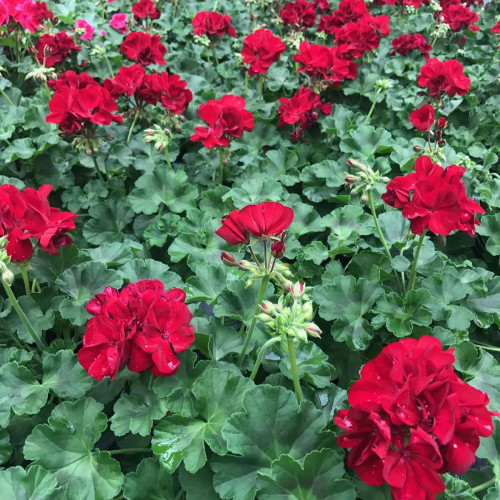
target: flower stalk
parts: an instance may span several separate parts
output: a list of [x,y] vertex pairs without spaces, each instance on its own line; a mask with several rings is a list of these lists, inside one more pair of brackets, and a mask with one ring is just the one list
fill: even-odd
[[425,236],[427,229],[425,229],[420,236],[417,246],[414,259],[412,265],[410,273],[410,275],[408,287],[408,291],[412,290],[414,286],[416,278],[416,272],[418,260],[420,252]]
[[263,358],[265,353],[268,349],[270,347],[276,343],[281,341],[281,337],[272,337],[272,338],[265,342],[259,351],[254,367],[250,376],[250,380],[254,380],[257,374],[261,364]]
[[297,366],[295,349],[294,344],[294,338],[288,335],[288,349],[290,361],[294,387],[298,402],[300,404],[303,398]]

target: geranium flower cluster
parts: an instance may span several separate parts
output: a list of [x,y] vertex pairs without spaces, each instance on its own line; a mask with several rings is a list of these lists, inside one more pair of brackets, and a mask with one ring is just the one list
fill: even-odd
[[241,53],[243,59],[243,63],[249,64],[248,73],[251,76],[265,74],[269,69],[273,63],[279,61],[281,54],[287,49],[282,40],[267,29],[259,29],[248,35],[243,42],[243,49]]
[[198,110],[198,115],[209,127],[197,126],[195,132],[191,137],[192,142],[201,141],[206,148],[223,147],[228,147],[232,139],[241,137],[244,131],[251,131],[255,127],[254,118],[251,112],[245,109],[245,100],[241,97],[230,94],[224,96],[219,100],[209,100],[207,103],[201,104]]
[[104,87],[109,91],[111,96],[116,99],[121,96],[134,97],[137,108],[142,109],[145,103],[156,105],[159,101],[162,107],[173,114],[182,114],[186,109],[193,97],[192,93],[187,87],[187,82],[181,79],[179,75],[169,74],[166,72],[147,74],[143,66],[136,64],[131,66],[125,66],[121,67],[115,77],[111,79],[106,79],[103,83]]
[[160,9],[156,7],[154,0],[140,0],[132,6],[132,13],[137,21],[144,19],[148,19],[155,20],[159,18],[161,14]]
[[451,30],[457,32],[463,29],[468,29],[473,32],[479,30],[479,27],[475,24],[479,19],[477,13],[470,10],[467,6],[462,4],[460,0],[449,0],[441,3],[442,9],[441,13],[435,13],[443,17],[444,22],[450,26]]
[[338,29],[339,29],[345,24],[357,21],[368,13],[367,7],[364,0],[341,0],[336,10],[331,14],[322,16],[317,30],[324,32],[328,35],[334,35]]
[[295,29],[301,30],[315,25],[316,21],[316,16],[315,5],[305,0],[296,0],[287,2],[280,8],[280,17],[285,27],[291,26]]
[[424,56],[427,61],[429,53],[432,48],[432,45],[426,41],[426,40],[421,34],[415,33],[417,34],[403,34],[399,37],[392,40],[392,44],[394,48],[390,53],[391,56],[393,56],[397,53],[404,56],[408,56],[412,50],[417,50]]
[[445,118],[441,117],[435,120],[435,110],[433,106],[429,104],[426,104],[411,112],[409,118],[415,128],[418,130],[426,132],[430,131],[431,127],[434,125],[436,131],[440,131],[445,128],[447,123]]
[[201,11],[196,14],[192,21],[193,31],[193,35],[200,36],[206,35],[210,39],[211,43],[215,43],[218,38],[221,38],[225,35],[237,38],[237,35],[235,30],[231,23],[231,19],[229,15],[216,12]]
[[108,125],[112,122],[120,123],[124,122],[122,116],[112,113],[118,109],[117,103],[108,90],[97,82],[87,73],[78,74],[73,71],[67,71],[61,75],[57,81],[51,80],[48,85],[56,91],[49,103],[50,112],[45,119],[49,123],[56,123],[61,131],[68,134],[81,133],[82,136],[89,138],[93,137],[95,133],[95,125]]
[[8,24],[17,23],[23,28],[33,33],[43,26],[44,21],[54,19],[54,15],[47,7],[46,2],[37,2],[33,0],[0,0],[0,26]]
[[446,488],[440,476],[444,473],[463,474],[472,466],[481,437],[488,437],[493,433],[492,416],[496,414],[485,408],[489,401],[487,395],[462,381],[455,373],[452,364],[454,360],[453,349],[443,350],[438,339],[424,335],[418,340],[408,338],[386,346],[374,360],[368,362],[361,370],[361,379],[353,384],[349,392],[348,399],[351,408],[339,411],[333,421],[346,432],[338,437],[338,445],[349,450],[346,464],[356,471],[361,479],[370,485],[379,486],[387,482],[392,488],[392,499],[399,500],[414,498],[432,500]]
[[485,212],[483,208],[472,199],[467,197],[462,177],[465,172],[465,167],[453,165],[444,168],[432,162],[428,156],[422,156],[415,162],[415,171],[404,176],[398,176],[390,181],[382,198],[385,203],[401,210],[404,217],[410,220],[412,233],[421,234],[427,229],[434,233],[446,236],[455,230],[460,230],[473,237],[479,222],[475,214]]
[[73,241],[67,233],[75,228],[74,219],[78,216],[71,212],[62,212],[57,208],[49,206],[48,196],[54,187],[50,185],[43,185],[37,190],[28,187],[21,192],[16,186],[5,184],[0,187],[0,236],[6,236],[8,242],[6,250],[12,261],[21,262],[28,260],[33,254],[33,245],[30,239],[38,240],[35,246],[50,254],[58,254],[58,248],[70,245]]
[[30,52],[35,55],[38,62],[45,67],[54,67],[55,65],[63,62],[71,56],[71,53],[76,52],[81,50],[81,47],[76,45],[72,37],[64,31],[52,35],[48,34],[43,34],[37,42],[34,47],[30,47]]
[[156,376],[169,376],[176,372],[180,364],[176,354],[187,349],[195,340],[194,328],[190,323],[192,315],[185,303],[186,293],[177,287],[166,292],[163,284],[157,280],[145,280],[128,285],[120,291],[111,287],[106,287],[104,293],[96,295],[87,305],[87,311],[94,316],[88,321],[83,340],[83,346],[78,353],[79,362],[91,377],[100,380],[107,376],[114,379],[122,366],[127,365],[129,370],[136,372],[142,372],[148,369]]
[[130,32],[125,38],[120,47],[120,52],[126,56],[127,58],[140,64],[146,66],[153,64],[166,65],[164,57],[167,52],[166,47],[161,43],[161,39],[159,35],[150,35],[149,33],[141,32]]
[[94,28],[93,26],[86,21],[82,19],[80,19],[76,21],[75,26],[75,31],[80,34],[79,35],[81,40],[93,40]]
[[455,59],[441,61],[436,58],[430,58],[422,67],[417,81],[419,86],[427,88],[431,97],[435,98],[439,98],[446,92],[449,97],[453,97],[457,94],[462,96],[466,94],[470,89],[469,85],[471,80],[463,73],[464,66]]

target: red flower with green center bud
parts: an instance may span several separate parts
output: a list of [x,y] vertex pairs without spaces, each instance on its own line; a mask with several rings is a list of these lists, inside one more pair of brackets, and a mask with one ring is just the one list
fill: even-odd
[[412,123],[417,130],[424,131],[429,131],[432,126],[434,122],[435,111],[432,105],[426,104],[411,112],[409,118]]

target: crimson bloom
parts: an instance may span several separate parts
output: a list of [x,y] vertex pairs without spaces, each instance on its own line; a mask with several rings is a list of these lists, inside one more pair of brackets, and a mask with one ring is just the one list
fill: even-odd
[[72,37],[68,35],[64,31],[55,34],[55,35],[46,34],[42,35],[35,45],[35,47],[30,50],[36,54],[37,61],[42,65],[48,67],[52,67],[66,60],[70,56],[71,52],[76,52],[81,50],[81,46],[76,46]]
[[92,40],[93,38],[94,29],[92,25],[91,25],[86,21],[82,19],[80,19],[76,21],[75,25],[75,29],[78,30],[82,30],[83,34],[80,36],[81,40]]
[[106,287],[103,294],[99,294],[87,304],[87,311],[95,316],[89,320],[83,340],[83,346],[78,353],[79,361],[89,375],[98,380],[106,376],[115,378],[120,368],[126,364],[131,371],[142,372],[149,368],[155,376],[169,376],[176,372],[180,363],[175,354],[187,349],[194,341],[194,330],[190,323],[192,316],[185,303],[185,292],[178,288],[166,292],[162,283],[156,280],[145,280],[130,284],[120,291],[111,287]]
[[112,17],[109,23],[110,26],[121,33],[126,33],[129,29],[127,22],[127,14],[123,13],[117,13],[112,16]]
[[499,20],[491,30],[491,33],[498,34],[500,34],[500,22]]
[[209,100],[206,104],[201,104],[198,110],[198,115],[203,121],[207,123],[208,127],[199,126],[195,128],[195,132],[191,137],[192,142],[201,141],[204,146],[208,148],[221,147],[227,147],[232,139],[241,137],[244,131],[252,131],[255,125],[253,116],[251,112],[245,109],[245,100],[241,97],[230,94],[224,96],[219,100]]
[[192,21],[193,31],[195,36],[207,35],[213,43],[216,37],[222,37],[226,35],[237,38],[237,35],[235,30],[231,23],[231,19],[229,15],[216,12],[201,11],[196,14]]
[[161,39],[159,35],[152,35],[142,32],[130,32],[125,38],[120,47],[120,52],[126,56],[127,58],[140,64],[146,66],[153,64],[166,65],[166,62],[163,58],[167,51],[166,47],[161,43]]
[[386,482],[392,487],[392,498],[399,500],[414,499],[433,500],[445,487],[440,475],[445,472],[464,474],[473,463],[480,438],[492,435],[493,429],[491,417],[497,413],[487,411],[488,396],[460,380],[453,369],[454,356],[453,349],[443,350],[438,339],[426,335],[417,340],[409,338],[387,345],[376,358],[364,365],[361,371],[361,378],[351,386],[348,397],[350,409],[340,411],[334,419],[335,423],[346,432],[338,437],[337,442],[339,446],[350,449],[347,460],[348,466],[357,471],[361,479],[371,485],[380,485]]
[[304,0],[287,1],[281,9],[280,14],[281,19],[283,22],[284,26],[294,26],[295,28],[302,29],[313,26],[316,22],[316,13],[314,4]]
[[429,131],[434,122],[435,111],[432,105],[426,104],[411,112],[409,118],[412,123],[417,130],[424,131]]
[[412,231],[416,234],[420,234],[427,228],[436,234],[448,235],[455,230],[460,230],[473,237],[479,222],[474,214],[484,213],[484,209],[477,203],[466,195],[464,183],[461,179],[466,170],[461,166],[451,165],[445,169],[433,163],[429,157],[423,155],[415,162],[415,173],[410,173],[405,176],[399,176],[390,181],[382,198],[385,203],[396,208],[402,209],[402,215],[410,220]]
[[28,30],[32,33],[34,33],[43,26],[43,21],[54,19],[54,15],[47,7],[46,3],[32,0],[4,0],[0,5],[0,25],[9,23],[9,17],[15,22],[20,24],[23,28]]
[[154,0],[140,0],[132,6],[132,13],[136,19],[144,19],[148,18],[154,20],[159,18],[161,14],[160,9],[156,8]]
[[432,47],[421,34],[415,33],[417,34],[403,34],[399,37],[395,39],[391,42],[394,48],[390,53],[391,57],[397,53],[404,56],[408,56],[412,50],[417,50],[427,59],[430,51]]
[[243,49],[241,53],[243,57],[243,62],[250,64],[248,71],[249,75],[253,76],[257,74],[263,74],[267,72],[272,64],[280,59],[282,53],[286,50],[286,46],[280,38],[272,34],[272,32],[266,29],[259,29],[246,37],[243,43]]
[[318,31],[323,31],[328,35],[334,35],[337,30],[345,24],[356,21],[368,13],[367,6],[363,0],[341,0],[336,10],[332,14],[328,15],[322,16],[318,27]]
[[447,93],[449,97],[453,97],[457,94],[463,96],[469,91],[470,79],[463,74],[464,66],[454,59],[445,61],[441,61],[436,58],[431,58],[422,67],[418,79],[418,85],[427,88],[430,96],[436,98],[440,97],[443,93]]
[[453,3],[443,8],[441,14],[444,18],[444,22],[450,26],[451,30],[457,32],[463,29],[468,29],[473,32],[479,30],[478,26],[474,24],[479,20],[477,13],[471,10],[466,6],[459,3]]

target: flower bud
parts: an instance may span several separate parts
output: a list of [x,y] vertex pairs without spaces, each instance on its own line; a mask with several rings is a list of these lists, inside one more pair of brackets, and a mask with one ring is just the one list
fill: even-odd
[[420,152],[422,149],[422,147],[417,145],[415,145],[414,147],[413,145],[413,150],[416,152]]
[[446,143],[446,141],[442,139],[440,140],[439,140],[437,144],[439,145],[437,146],[443,147]]
[[283,232],[281,236],[281,240],[276,242],[272,244],[271,249],[271,253],[274,257],[279,258],[282,256],[285,250],[284,237],[285,239],[285,232]]
[[305,290],[305,286],[302,282],[298,282],[294,284],[293,284],[291,288],[288,288],[289,291],[294,299],[298,299],[299,298],[304,294]]
[[10,286],[13,283],[14,279],[14,274],[4,265],[3,264],[3,269],[1,275],[1,279]]
[[436,120],[434,125],[437,130],[441,130],[445,128],[447,126],[447,122],[445,117],[441,117]]
[[309,323],[303,326],[309,335],[318,338],[320,338],[322,332],[321,331],[318,326],[314,323]]
[[3,236],[1,237],[0,238],[0,250],[6,248],[8,244],[8,241],[7,236]]
[[230,254],[226,252],[222,252],[221,255],[221,259],[224,264],[228,267],[239,267],[239,264],[235,258]]

